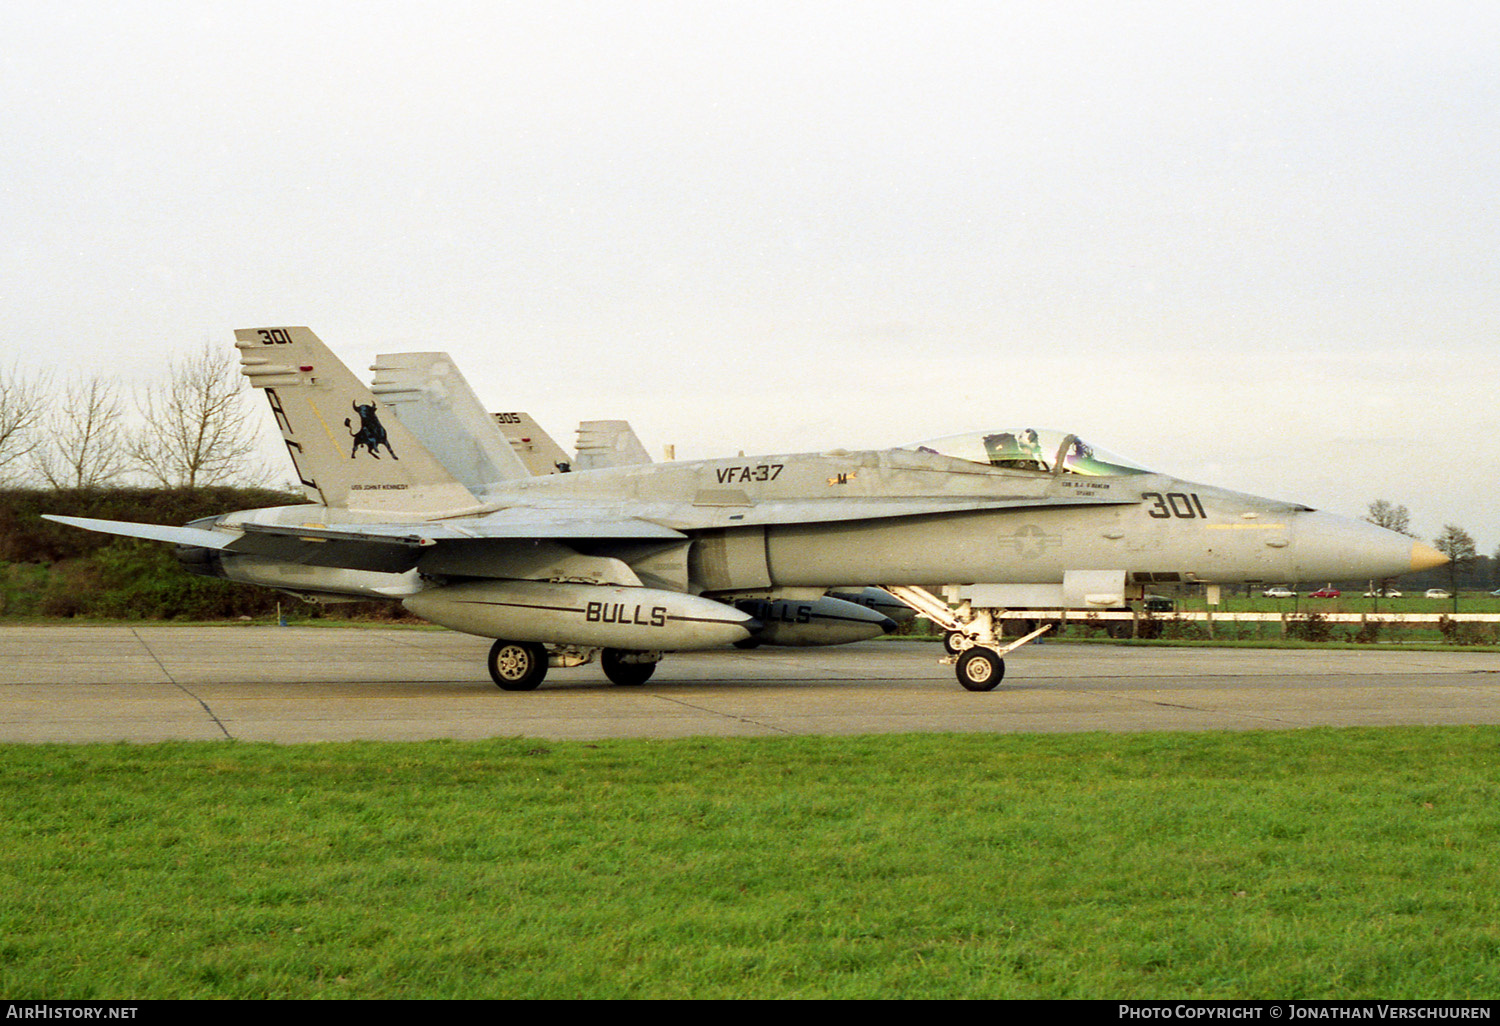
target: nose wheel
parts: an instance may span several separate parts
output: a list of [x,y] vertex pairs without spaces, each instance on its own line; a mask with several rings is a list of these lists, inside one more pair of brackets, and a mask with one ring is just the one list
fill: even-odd
[[975,647],[964,651],[958,658],[956,665],[956,674],[960,683],[966,690],[978,692],[989,691],[996,687],[1004,677],[1005,668],[1004,661],[996,652],[986,648]]

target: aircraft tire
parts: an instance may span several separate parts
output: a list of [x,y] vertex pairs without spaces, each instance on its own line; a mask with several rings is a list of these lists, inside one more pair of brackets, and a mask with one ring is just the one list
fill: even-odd
[[545,647],[538,643],[516,642],[503,640],[496,640],[489,651],[488,668],[493,680],[501,689],[509,691],[527,691],[536,689],[545,677],[548,667],[548,657]]
[[995,688],[1004,677],[1005,668],[1003,659],[992,650],[980,647],[967,649],[959,658],[956,667],[957,679],[966,690],[977,692],[989,691]]
[[956,631],[945,631],[941,642],[946,653],[950,655],[957,655],[963,650],[959,645],[961,635]]
[[608,679],[617,685],[628,686],[637,686],[645,683],[653,675],[657,662],[625,662],[621,659],[624,653],[620,650],[607,648],[601,652],[600,663]]

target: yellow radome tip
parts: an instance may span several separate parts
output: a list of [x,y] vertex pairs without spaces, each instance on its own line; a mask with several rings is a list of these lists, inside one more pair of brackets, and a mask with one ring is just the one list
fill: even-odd
[[1449,558],[1438,550],[1421,542],[1414,542],[1412,546],[1410,570],[1414,572],[1425,570],[1440,566],[1449,562]]

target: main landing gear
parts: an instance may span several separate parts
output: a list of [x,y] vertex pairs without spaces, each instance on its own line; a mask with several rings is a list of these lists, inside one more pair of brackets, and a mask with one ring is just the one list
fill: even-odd
[[660,653],[636,652],[607,648],[602,651],[600,658],[601,665],[607,677],[617,685],[632,686],[641,685],[651,677],[660,659]]
[[489,671],[494,681],[500,688],[510,691],[533,691],[545,677],[548,667],[548,655],[544,646],[539,643],[496,640],[490,650],[488,660]]
[[[593,651],[582,652],[571,649],[551,653],[542,643],[509,641],[502,639],[494,642],[488,655],[488,668],[494,682],[502,689],[510,691],[533,691],[545,678],[549,665],[577,666],[593,660]],[[601,666],[609,680],[618,685],[635,686],[643,684],[652,676],[661,656],[661,652],[645,652],[605,648],[599,654]]]
[[993,609],[973,610],[967,602],[955,610],[926,590],[915,586],[888,586],[884,589],[944,629],[943,646],[948,655],[941,662],[954,665],[959,683],[968,691],[990,691],[999,684],[1006,673],[1003,656],[1038,637],[1051,628],[1050,623],[1008,644],[1001,644]]

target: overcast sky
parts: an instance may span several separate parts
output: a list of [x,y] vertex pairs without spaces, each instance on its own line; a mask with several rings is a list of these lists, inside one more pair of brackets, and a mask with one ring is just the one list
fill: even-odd
[[363,375],[377,352],[447,349],[492,409],[527,409],[567,445],[580,418],[629,418],[653,453],[674,442],[678,458],[884,446],[971,429],[1027,426],[1064,428],[1159,470],[1358,516],[1375,497],[1406,505],[1424,537],[1457,522],[1490,554],[1500,542],[1497,368],[1500,351],[1500,4],[1487,3],[837,2],[158,2],[10,5],[0,16],[0,358],[144,382],[173,354],[231,340],[234,327],[306,323]]

